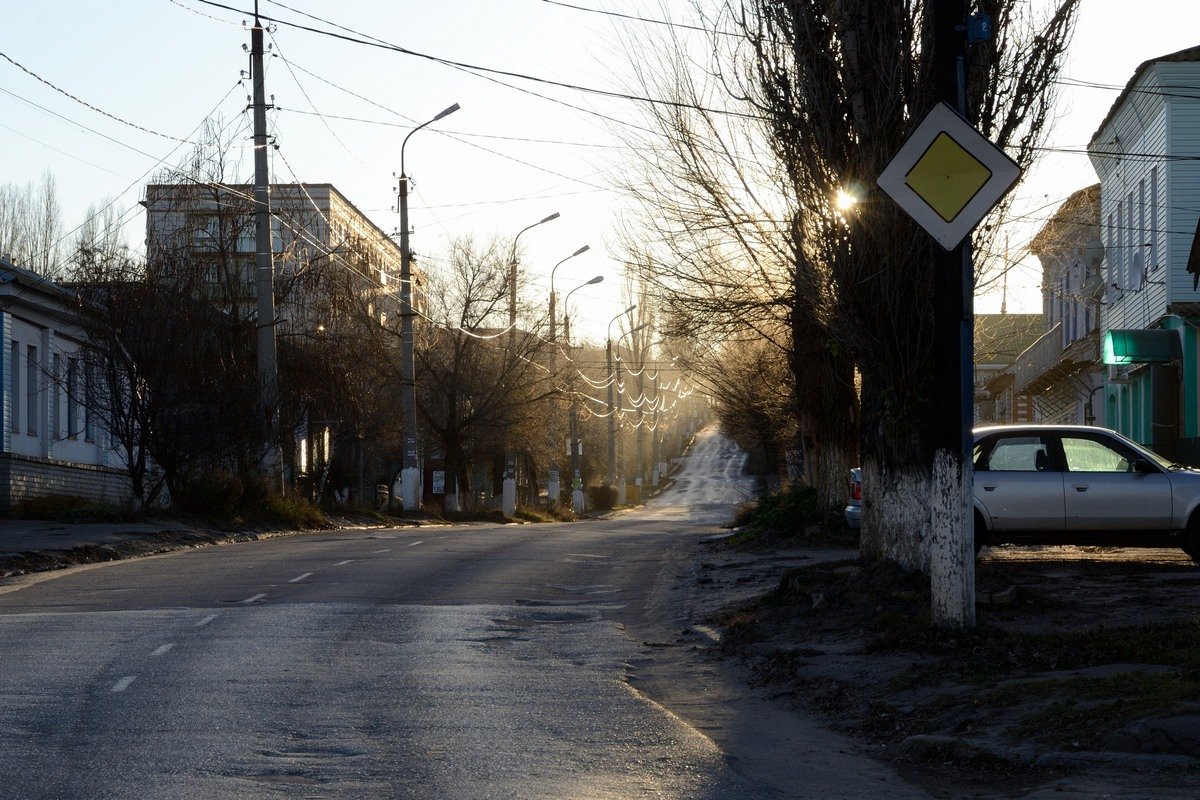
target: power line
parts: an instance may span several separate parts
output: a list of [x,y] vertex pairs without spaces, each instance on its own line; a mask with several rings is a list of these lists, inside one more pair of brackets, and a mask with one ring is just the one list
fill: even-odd
[[[653,148],[624,145],[619,145],[513,136],[460,131],[438,131],[448,135],[524,143],[560,145],[592,149],[607,149],[627,151],[634,150],[649,151]],[[296,109],[278,108],[278,110],[290,113],[313,116],[321,116],[325,118],[410,130],[415,126],[411,124],[405,124],[359,117],[331,114],[324,114]]]
[[[569,176],[464,139],[459,135],[436,128],[430,128],[433,132],[449,138],[454,141],[490,154],[554,176],[571,182],[580,184],[599,191],[614,191],[610,188],[598,186],[587,181]],[[302,66],[293,62],[291,66],[320,81],[340,91],[344,92],[380,109],[406,120],[413,121],[408,116],[306,69]]]
[[542,0],[546,3],[583,12],[657,25],[701,32],[714,35],[722,35],[742,39],[747,38],[745,34],[737,32],[706,28],[702,26],[679,23],[668,20],[650,18],[576,5],[556,0]]
[[87,102],[42,77],[1,51],[0,57],[27,74],[47,86],[77,103],[104,116],[137,130],[177,142],[196,144],[187,140],[147,128],[136,123],[131,122]]
[[[676,108],[680,108],[761,121],[763,117],[743,112],[715,109],[677,101],[646,97],[616,91],[584,86],[532,75],[462,62],[414,50],[380,39],[312,14],[288,6],[275,0],[270,0],[276,5],[303,16],[348,32],[353,36],[284,20],[260,14],[256,17],[275,23],[356,44],[392,51],[474,73],[485,73],[611,98]],[[195,0],[200,3],[247,15],[253,12],[209,0]]]

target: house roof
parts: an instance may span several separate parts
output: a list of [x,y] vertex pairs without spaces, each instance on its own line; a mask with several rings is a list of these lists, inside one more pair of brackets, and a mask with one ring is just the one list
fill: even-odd
[[1044,320],[1041,314],[976,314],[975,318],[974,337],[975,350],[973,362],[977,365],[1006,366],[1012,364],[1018,355],[1035,342],[1045,331]]
[[1087,228],[1092,227],[1096,228],[1094,235],[1098,236],[1100,192],[1100,184],[1096,183],[1072,193],[1058,208],[1032,240],[1028,248],[1035,256],[1052,255],[1067,242],[1081,239],[1087,232]]
[[1130,79],[1089,141],[1089,149],[1095,144],[1103,130],[1107,127],[1145,73],[1149,68],[1158,63],[1171,62],[1179,63],[1200,61],[1200,46],[1194,46],[1183,50],[1149,59],[1138,66]]
[[32,271],[13,264],[8,258],[0,256],[0,284],[14,284],[21,287],[26,291],[35,291],[58,298],[69,303],[75,303],[76,295],[69,289],[62,286],[48,278]]

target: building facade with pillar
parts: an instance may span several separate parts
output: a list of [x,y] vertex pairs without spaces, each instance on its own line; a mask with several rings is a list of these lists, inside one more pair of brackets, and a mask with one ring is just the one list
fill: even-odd
[[1107,425],[1173,459],[1200,465],[1200,288],[1187,266],[1200,214],[1200,95],[1182,88],[1200,85],[1200,46],[1148,60],[1138,68],[1088,144],[1088,154],[1100,178],[1099,223],[1103,245],[1103,267],[1101,356],[1107,374],[1102,397]]
[[122,503],[129,499],[128,479],[117,455],[111,448],[108,433],[86,406],[90,385],[80,356],[81,338],[75,320],[77,304],[75,293],[0,257],[0,328],[2,332],[3,430],[0,440],[0,510],[10,510],[23,500],[60,494],[96,502]]

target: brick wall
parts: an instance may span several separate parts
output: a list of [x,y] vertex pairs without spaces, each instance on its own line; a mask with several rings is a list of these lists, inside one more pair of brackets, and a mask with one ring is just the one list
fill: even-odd
[[129,499],[130,493],[127,476],[125,471],[112,468],[77,464],[0,452],[0,509],[9,509],[22,499],[56,494],[79,497],[98,502],[120,503]]

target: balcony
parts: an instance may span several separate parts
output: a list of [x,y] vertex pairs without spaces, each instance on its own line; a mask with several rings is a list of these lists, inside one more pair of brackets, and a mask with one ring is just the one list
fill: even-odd
[[1062,322],[1054,326],[1017,357],[1014,364],[1014,388],[1017,394],[1034,395],[1043,393],[1060,380],[1095,366],[1100,359],[1099,332],[1095,330],[1072,342],[1064,349],[1061,344],[1062,336]]

